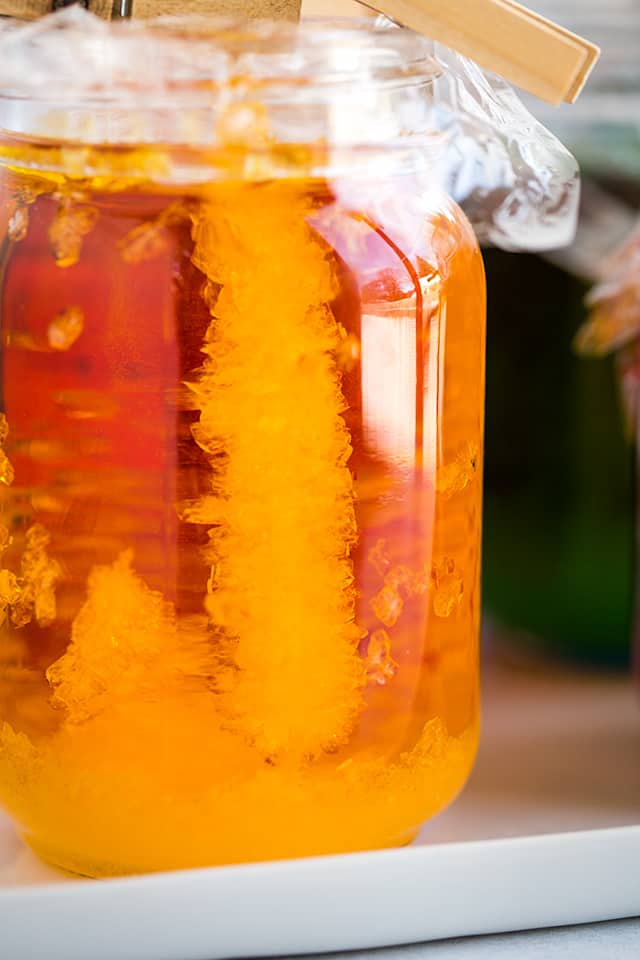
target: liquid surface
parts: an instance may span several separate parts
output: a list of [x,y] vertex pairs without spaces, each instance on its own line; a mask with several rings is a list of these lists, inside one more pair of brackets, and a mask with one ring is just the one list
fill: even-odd
[[98,875],[363,849],[402,843],[459,791],[474,757],[478,722],[477,659],[484,327],[483,273],[473,234],[457,208],[409,180],[369,183],[308,181],[224,182],[182,191],[99,178],[74,181],[0,167],[2,370],[0,636],[0,799],[36,851],[71,870]]

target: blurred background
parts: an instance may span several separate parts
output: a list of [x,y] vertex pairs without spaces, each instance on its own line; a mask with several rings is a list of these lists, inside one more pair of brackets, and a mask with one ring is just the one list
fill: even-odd
[[[523,98],[529,107],[578,156],[584,179],[581,217],[575,246],[546,258],[486,251],[489,299],[484,597],[487,614],[518,632],[518,642],[567,659],[619,667],[629,663],[634,615],[634,371],[628,349],[615,351],[626,336],[582,337],[582,352],[577,351],[574,339],[589,317],[585,299],[591,286],[611,276],[610,259],[634,227],[640,198],[640,2],[636,0],[535,0],[530,6],[601,45],[602,57],[576,105],[553,108]],[[621,275],[630,275],[615,296],[625,299],[628,323],[640,320],[640,301],[629,303],[634,264],[626,251]]]

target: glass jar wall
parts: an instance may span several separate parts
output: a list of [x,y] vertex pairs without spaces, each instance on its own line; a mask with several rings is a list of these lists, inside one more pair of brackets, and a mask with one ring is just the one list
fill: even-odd
[[[2,382],[0,637],[0,800],[35,851],[74,872],[101,875],[354,850],[404,843],[460,790],[474,758],[478,729],[479,562],[484,342],[484,278],[476,238],[461,212],[430,179],[425,144],[416,152],[384,131],[374,150],[341,133],[338,84],[319,98],[327,139],[301,135],[318,100],[273,98],[274,76],[264,77],[266,34],[229,28],[215,35],[160,30],[166,49],[207,44],[248,57],[243,77],[261,93],[223,110],[220,79],[205,92],[215,103],[213,145],[169,143],[157,131],[173,123],[201,131],[211,111],[165,115],[161,106],[137,144],[113,110],[82,142],[68,134],[79,113],[32,107],[43,134],[5,133],[0,141]],[[354,26],[339,34],[343,52],[357,43],[374,80],[376,125],[428,83],[429,63],[413,61],[411,81],[389,69],[416,39]]]

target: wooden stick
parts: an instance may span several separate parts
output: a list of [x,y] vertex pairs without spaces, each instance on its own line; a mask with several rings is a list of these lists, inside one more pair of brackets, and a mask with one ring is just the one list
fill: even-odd
[[549,103],[572,102],[576,99],[599,55],[599,47],[510,0],[366,0],[367,4],[395,21],[445,44]]
[[138,18],[149,18],[164,14],[183,14],[196,13],[206,15],[237,16],[253,19],[298,20],[300,11],[300,0],[160,0],[132,0],[132,16]]
[[51,4],[50,0],[0,0],[0,15],[12,17],[17,19],[30,20],[38,18],[51,10]]
[[[84,5],[92,12],[104,19],[113,19],[119,17],[124,7],[130,9],[128,15],[139,18],[147,18],[164,14],[184,14],[197,13],[205,15],[215,15],[282,20],[298,20],[300,10],[300,0],[131,0],[123,5],[122,0],[89,0]],[[51,12],[55,5],[54,0],[0,0],[0,16],[9,16],[17,19],[32,20]]]

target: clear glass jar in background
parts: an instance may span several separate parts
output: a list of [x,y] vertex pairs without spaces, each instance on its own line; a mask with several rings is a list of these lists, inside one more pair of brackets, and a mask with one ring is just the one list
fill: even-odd
[[46,859],[81,873],[99,875],[352,850],[404,843],[460,790],[472,763],[478,736],[478,638],[484,351],[484,278],[476,237],[454,199],[467,198],[479,231],[549,242],[571,233],[577,173],[572,158],[540,128],[537,171],[509,153],[537,126],[499,85],[500,110],[481,115],[488,84],[466,114],[463,96],[476,68],[453,64],[413,34],[360,23],[293,27],[189,22],[110,27],[74,8],[52,20],[0,34],[0,181],[2,249],[2,537],[0,665],[0,799],[29,843]]

